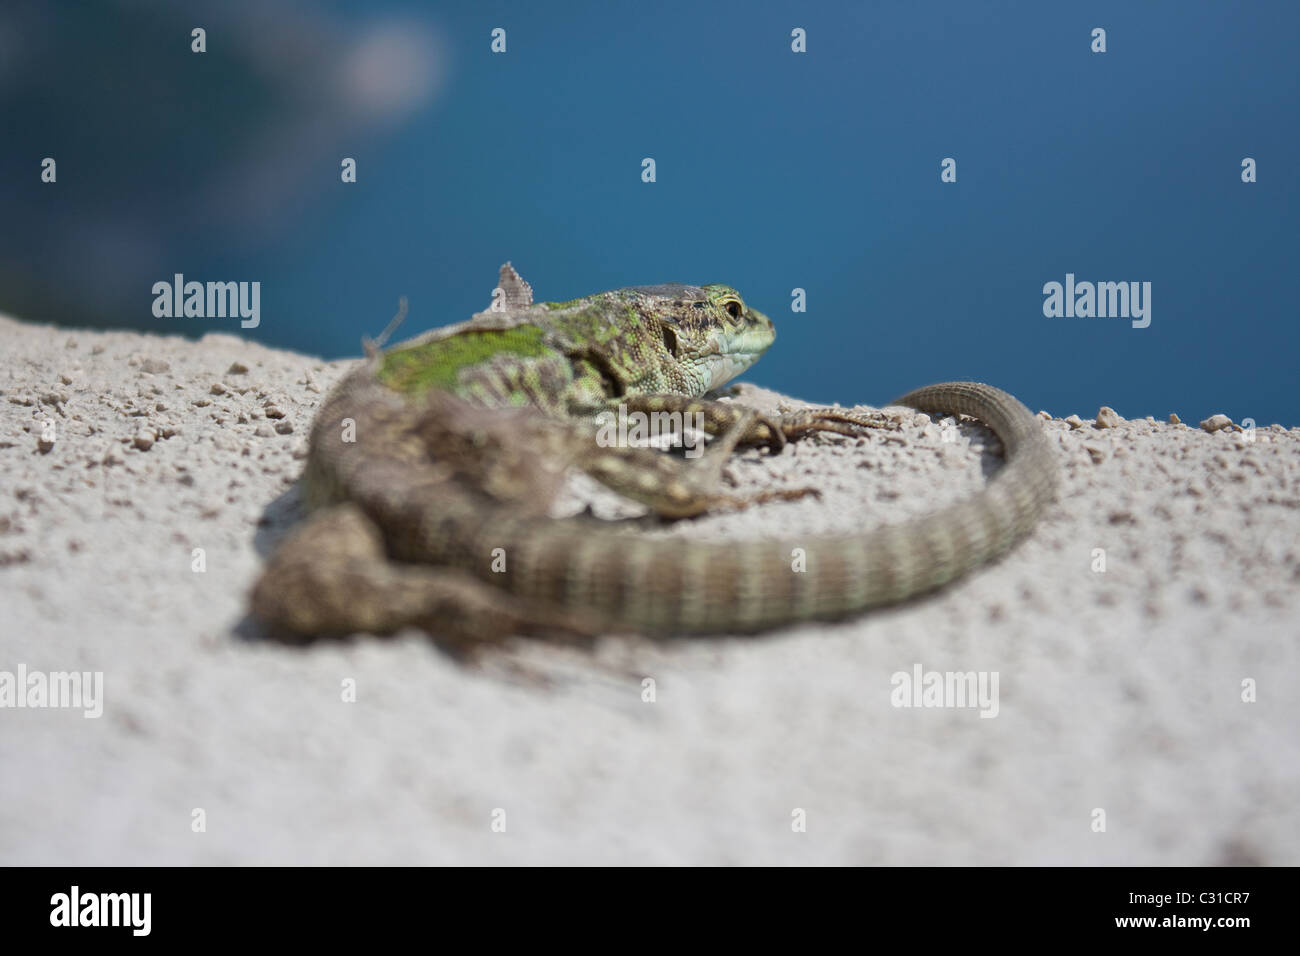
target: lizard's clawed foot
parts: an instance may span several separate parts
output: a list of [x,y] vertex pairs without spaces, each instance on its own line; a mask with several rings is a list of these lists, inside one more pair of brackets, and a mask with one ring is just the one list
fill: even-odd
[[750,409],[745,409],[745,415],[737,421],[738,437],[735,445],[743,447],[766,447],[771,455],[780,454],[787,441],[787,436],[781,420]]
[[745,423],[738,444],[749,447],[767,447],[772,455],[780,454],[787,442],[797,441],[817,432],[825,432],[848,437],[861,437],[867,429],[898,429],[898,424],[881,412],[860,413],[838,408],[814,408],[784,413],[777,417],[754,412],[752,419]]
[[780,426],[786,440],[797,441],[815,432],[827,432],[848,437],[861,437],[866,429],[881,428],[897,430],[899,425],[881,412],[862,413],[836,408],[818,408],[784,413],[780,420]]

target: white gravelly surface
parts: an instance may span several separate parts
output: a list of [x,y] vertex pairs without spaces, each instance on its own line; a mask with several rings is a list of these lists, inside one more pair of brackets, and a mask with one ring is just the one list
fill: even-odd
[[[1060,502],[1031,539],[1003,561],[916,603],[833,626],[809,626],[758,638],[651,643],[610,637],[593,652],[533,644],[474,669],[453,662],[419,634],[290,647],[267,641],[245,617],[245,597],[270,548],[297,514],[294,488],[313,408],[346,367],[220,335],[194,342],[126,333],[73,332],[0,319],[0,672],[103,671],[103,717],[62,709],[0,708],[0,864],[301,863],[1104,863],[1149,864],[1300,863],[1300,702],[1300,429],[1239,432],[1127,420],[1110,429],[1046,421],[1065,473]],[[676,524],[660,534],[748,537],[868,526],[922,513],[976,491],[1001,460],[996,439],[967,423],[946,443],[940,425],[899,411],[899,430],[852,441],[806,442],[772,461],[752,451],[730,469],[740,488],[817,485],[824,497]],[[999,672],[999,713],[891,706],[891,674],[924,670]],[[642,676],[655,680],[655,701],[642,700]],[[1105,549],[1106,572],[1093,571],[1096,548]],[[1255,681],[1257,700],[1243,701],[1243,681]],[[806,833],[791,830],[796,812],[806,813]],[[755,404],[779,398],[751,390]]]

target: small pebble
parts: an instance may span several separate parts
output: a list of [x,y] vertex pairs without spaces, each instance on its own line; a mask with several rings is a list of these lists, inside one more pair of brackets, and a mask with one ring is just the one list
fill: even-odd
[[1223,414],[1216,414],[1205,420],[1200,423],[1200,427],[1204,430],[1211,433],[1230,427],[1233,424],[1230,418]]

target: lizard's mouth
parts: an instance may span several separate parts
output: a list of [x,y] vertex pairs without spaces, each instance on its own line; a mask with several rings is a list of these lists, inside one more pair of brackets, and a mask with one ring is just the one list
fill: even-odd
[[718,354],[711,358],[710,379],[710,389],[717,388],[739,375],[753,365],[763,353],[772,343],[774,337],[769,331],[766,335],[749,329],[733,335],[723,337],[719,343]]
[[758,359],[758,353],[750,355],[730,355],[720,356],[714,363],[711,370],[711,381],[708,389],[715,389],[726,383],[740,374],[751,366]]

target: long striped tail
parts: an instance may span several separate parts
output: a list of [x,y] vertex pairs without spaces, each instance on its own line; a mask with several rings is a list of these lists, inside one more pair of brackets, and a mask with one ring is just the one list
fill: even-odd
[[[500,513],[486,517],[474,534],[476,546],[504,547],[510,556],[507,573],[482,576],[524,598],[593,614],[616,628],[645,633],[725,633],[761,631],[803,621],[838,618],[874,607],[899,602],[932,590],[1006,552],[1030,531],[1054,498],[1060,471],[1041,425],[1021,402],[997,388],[971,381],[931,385],[906,394],[893,403],[932,413],[960,413],[980,420],[998,435],[1005,449],[1006,463],[974,497],[914,520],[849,535],[789,537],[732,543],[637,538],[594,527],[591,521],[536,521]],[[805,571],[794,571],[794,549],[803,549]],[[426,539],[426,545],[438,551],[437,542]]]

